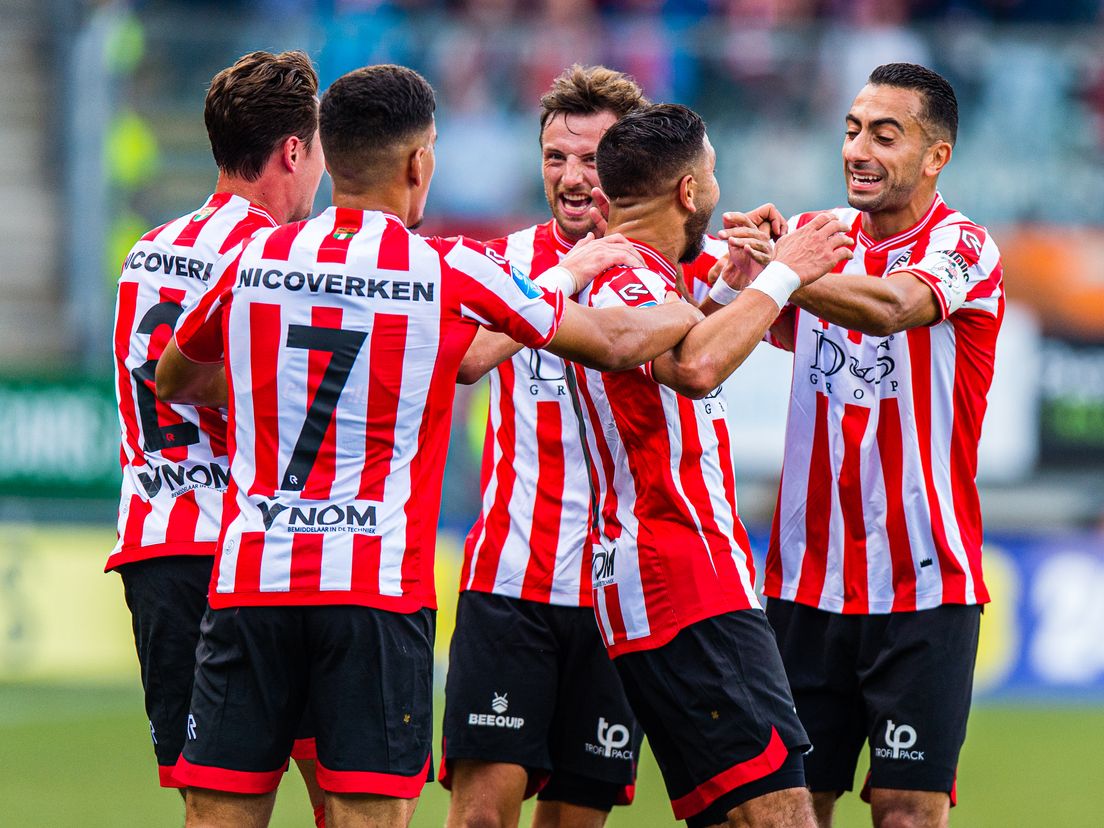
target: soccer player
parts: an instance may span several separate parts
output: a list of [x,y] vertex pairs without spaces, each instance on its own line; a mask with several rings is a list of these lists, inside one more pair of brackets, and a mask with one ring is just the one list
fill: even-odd
[[[199,209],[144,234],[125,259],[119,284],[114,337],[116,388],[120,414],[123,478],[117,542],[105,569],[119,571],[132,619],[151,733],[162,787],[183,787],[172,773],[184,743],[200,621],[205,608],[228,474],[225,420],[217,409],[165,403],[154,394],[154,370],[178,317],[205,293],[217,258],[256,231],[308,216],[324,166],[317,133],[317,76],[303,52],[255,52],[215,75],[205,100],[205,121],[219,174],[214,192]],[[316,807],[322,804],[311,765],[303,768]],[[296,757],[309,757],[309,745],[300,745]]]
[[[599,510],[598,539],[592,558],[593,605],[601,634],[662,771],[675,815],[692,825],[813,826],[814,820],[800,759],[808,741],[794,711],[775,640],[753,590],[753,567],[746,533],[738,517],[727,424],[713,393],[763,336],[794,289],[822,275],[851,254],[840,222],[822,215],[778,242],[775,259],[735,301],[717,309],[672,349],[636,371],[606,372],[578,368],[579,394],[583,400]],[[597,169],[609,206],[609,229],[633,240],[647,264],[642,268],[617,267],[600,275],[579,299],[593,307],[629,307],[641,313],[681,283],[677,263],[695,259],[719,194],[714,174],[715,155],[700,117],[681,105],[656,105],[628,114],[607,130],[598,146]]]
[[[433,553],[457,369],[479,323],[504,331],[523,343],[591,364],[636,365],[676,343],[701,318],[698,310],[670,301],[646,317],[582,308],[538,287],[486,249],[459,239],[425,239],[409,231],[420,223],[435,164],[434,94],[421,75],[400,66],[377,66],[356,70],[335,81],[320,102],[320,135],[333,183],[334,205],[312,220],[258,233],[221,275],[218,284],[183,318],[157,369],[158,390],[165,398],[217,402],[220,390],[211,381],[225,368],[231,430],[229,500],[198,651],[188,739],[175,774],[188,785],[188,825],[265,825],[296,722],[308,708],[317,733],[318,772],[329,825],[406,825],[431,767],[432,646],[434,631]],[[636,258],[624,239],[615,236],[574,250],[555,276],[572,291],[612,263]]]
[[[601,826],[613,805],[631,802],[641,734],[594,624],[589,581],[591,494],[584,444],[563,361],[553,353],[519,347],[507,337],[481,329],[464,357],[460,381],[475,381],[496,361],[506,358],[490,372],[491,407],[485,444],[482,511],[466,541],[455,630],[451,643],[444,718],[444,748],[441,781],[453,792],[447,825],[517,825],[523,798],[540,789],[532,823],[537,826]],[[598,180],[593,161],[600,137],[621,116],[648,103],[632,78],[607,68],[575,66],[559,75],[541,101],[542,174],[552,219],[488,243],[528,277],[539,279],[596,228],[589,214]]]
[[[869,740],[871,769],[863,790],[876,826],[944,826],[955,797],[956,766],[967,723],[981,611],[989,597],[981,571],[982,528],[975,477],[978,445],[1004,305],[1000,254],[988,230],[947,206],[936,189],[939,176],[951,158],[959,120],[955,92],[945,79],[923,66],[897,63],[875,68],[846,115],[843,160],[849,207],[833,211],[855,243],[856,256],[835,273],[797,292],[773,333],[796,354],[783,471],[766,568],[768,606],[800,715],[815,748],[804,761],[819,823],[830,827],[835,800],[852,786],[858,754]],[[805,213],[791,223],[799,226],[815,214]]]

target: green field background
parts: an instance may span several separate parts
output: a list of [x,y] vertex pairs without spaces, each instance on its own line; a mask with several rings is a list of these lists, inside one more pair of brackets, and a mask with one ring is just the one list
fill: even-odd
[[[0,825],[98,828],[178,826],[183,823],[182,805],[176,792],[160,790],[137,682],[122,686],[0,685]],[[973,713],[959,774],[960,805],[952,814],[953,825],[986,828],[1025,826],[1076,828],[1104,825],[1104,711],[1088,707],[1045,708],[1038,706],[978,705]],[[644,750],[635,804],[616,810],[607,824],[619,828],[675,825],[651,754]],[[293,770],[282,784],[271,825],[283,828],[313,825],[303,786]],[[414,826],[441,826],[444,820],[448,796],[436,783],[426,787],[413,822]],[[855,795],[847,795],[840,803],[836,825],[840,827],[870,825],[868,812]]]

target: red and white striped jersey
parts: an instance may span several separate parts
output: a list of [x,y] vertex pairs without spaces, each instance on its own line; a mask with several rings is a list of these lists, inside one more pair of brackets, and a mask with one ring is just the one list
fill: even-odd
[[217,409],[165,404],[155,397],[154,370],[180,314],[195,304],[211,282],[216,260],[258,229],[276,226],[276,222],[263,208],[225,192],[212,195],[200,209],[150,231],[135,244],[123,263],[117,298],[114,332],[114,362],[121,431],[122,488],[118,522],[118,542],[107,560],[107,571],[127,562],[168,555],[214,555],[220,525],[223,493],[228,481],[225,419]]
[[432,563],[457,370],[480,322],[533,347],[544,346],[556,332],[563,309],[563,295],[545,293],[476,243],[414,236],[395,215],[331,207],[315,219],[259,233],[208,295],[183,319],[175,336],[182,355],[199,362],[225,361],[230,389],[231,480],[209,601],[213,607],[258,604],[359,604],[403,613],[436,606]]
[[727,243],[711,235],[706,235],[703,239],[703,251],[692,261],[682,265],[682,270],[685,284],[688,291],[699,305],[706,298],[711,287],[708,277],[709,272],[715,263],[727,253]]
[[[460,588],[558,605],[590,606],[589,539],[591,525],[591,497],[588,468],[580,426],[566,377],[564,360],[546,351],[524,348],[489,373],[490,405],[483,459],[481,512],[466,540]],[[532,279],[558,263],[573,245],[553,220],[487,243]]]
[[[720,388],[703,400],[691,400],[656,382],[649,364],[635,370],[604,373],[576,366],[580,395],[583,400],[599,505],[599,539],[593,550],[592,577],[595,613],[610,656],[661,646],[690,624],[725,612],[759,606],[753,587],[754,571],[747,534],[737,514],[735,484],[727,422]],[[655,250],[636,242],[647,268],[615,268],[605,272],[580,296],[580,302],[596,307],[653,305],[675,288],[678,271]]]
[[[795,323],[795,364],[786,435],[784,466],[766,566],[765,594],[836,612],[865,614],[918,610],[945,604],[976,604],[990,600],[981,571],[982,522],[975,479],[981,426],[993,372],[996,339],[1005,308],[1000,254],[988,231],[952,209],[937,195],[931,209],[915,227],[878,242],[863,233],[860,212],[843,207],[834,211],[856,241],[854,259],[840,266],[843,273],[872,274],[872,279],[907,270],[928,284],[939,303],[939,322],[882,338],[838,327],[798,308]],[[815,214],[802,214],[791,226],[799,226]]]

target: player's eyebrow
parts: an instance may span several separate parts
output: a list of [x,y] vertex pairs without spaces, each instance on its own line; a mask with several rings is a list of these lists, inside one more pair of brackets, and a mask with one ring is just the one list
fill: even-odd
[[[884,117],[872,121],[869,125],[870,129],[875,129],[885,126],[890,126],[895,128],[902,133],[906,132],[903,126],[897,119],[890,117]],[[851,113],[844,117],[847,122],[852,123],[857,126],[862,126],[862,122]]]

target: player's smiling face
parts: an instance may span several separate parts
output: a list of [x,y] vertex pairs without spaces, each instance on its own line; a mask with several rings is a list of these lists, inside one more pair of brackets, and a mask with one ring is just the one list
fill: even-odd
[[578,240],[594,229],[594,223],[589,214],[593,201],[590,191],[599,185],[595,162],[596,148],[603,134],[617,119],[613,112],[604,111],[588,115],[556,113],[546,124],[541,135],[542,157],[542,172],[546,197],[555,220],[564,234],[573,240]]
[[842,152],[849,205],[868,213],[893,212],[906,209],[914,199],[930,201],[934,180],[926,181],[924,174],[932,141],[925,130],[921,115],[923,103],[920,93],[914,90],[881,85],[868,85],[859,92],[846,118],[846,129]]

